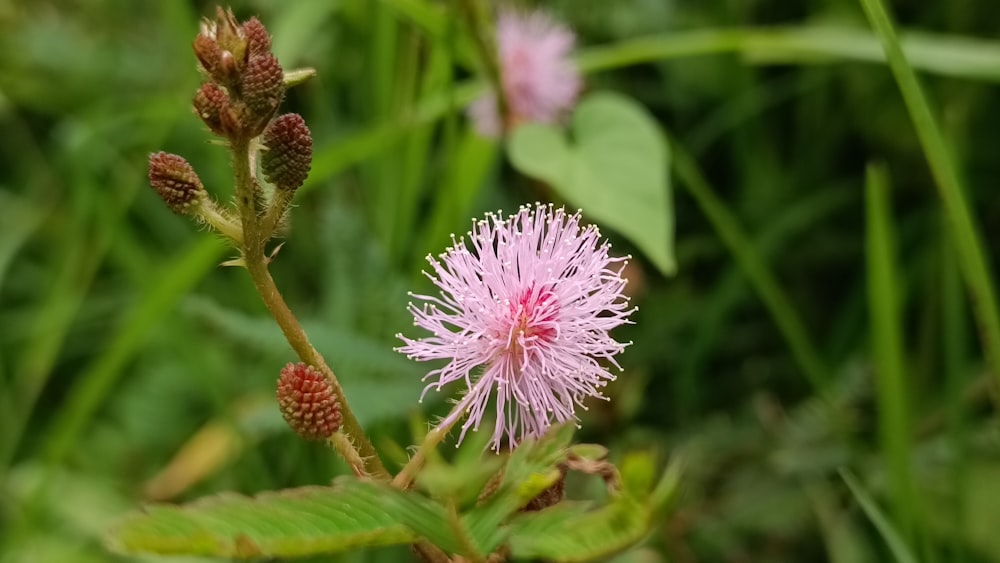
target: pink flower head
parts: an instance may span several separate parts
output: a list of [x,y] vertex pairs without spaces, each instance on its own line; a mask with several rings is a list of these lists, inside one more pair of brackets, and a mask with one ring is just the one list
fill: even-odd
[[437,259],[427,256],[435,274],[426,274],[440,290],[440,296],[411,295],[423,304],[408,306],[416,324],[432,334],[417,340],[398,335],[405,345],[397,349],[412,359],[423,361],[447,359],[446,366],[429,372],[424,380],[433,379],[423,393],[455,381],[464,381],[467,392],[456,409],[441,424],[448,427],[467,414],[459,441],[470,428],[478,430],[491,396],[495,390],[496,424],[490,446],[497,451],[504,436],[512,447],[525,438],[539,436],[553,424],[577,419],[573,411],[589,396],[604,398],[599,390],[614,377],[597,361],[602,358],[621,370],[614,357],[628,345],[612,339],[608,331],[627,322],[633,310],[623,292],[626,282],[620,275],[629,257],[612,257],[596,226],[580,226],[580,213],[570,215],[549,205],[523,206],[517,214],[504,219],[494,213],[474,223],[468,237],[457,240]]
[[[543,12],[521,13],[503,10],[499,16],[497,26],[498,53],[502,88],[507,104],[509,124],[523,121],[553,123],[565,115],[572,107],[581,88],[582,82],[576,66],[569,58],[575,42],[574,34],[566,27],[557,23]],[[469,108],[469,113],[480,135],[496,138],[501,135],[507,124],[501,123],[495,94],[490,93],[476,101]]]

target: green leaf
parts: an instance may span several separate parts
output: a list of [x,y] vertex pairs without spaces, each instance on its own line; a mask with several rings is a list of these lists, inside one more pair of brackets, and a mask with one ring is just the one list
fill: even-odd
[[581,207],[586,215],[620,233],[637,246],[666,275],[676,270],[673,247],[673,215],[668,169],[668,148],[654,119],[644,108],[629,98],[611,93],[595,93],[584,99],[574,113],[570,132],[566,134],[553,127],[539,124],[526,124],[519,127],[510,138],[508,148],[511,162],[519,171],[547,182],[572,205]]
[[585,561],[609,556],[637,542],[649,531],[647,513],[639,502],[629,497],[622,497],[608,505],[592,511],[583,511],[581,506],[573,503],[564,503],[539,512],[525,514],[514,521],[511,526],[510,548],[515,559],[541,559],[555,561]]
[[206,498],[185,506],[153,505],[140,514],[132,515],[111,532],[107,543],[112,550],[123,553],[177,554],[243,558],[260,557],[287,557],[343,551],[351,548],[410,543],[418,538],[403,522],[424,518],[427,514],[417,514],[420,497],[413,503],[401,502],[399,497],[414,495],[391,489],[385,484],[344,479],[339,481],[332,487],[311,487],[266,493],[253,497],[231,494],[224,494]]
[[652,454],[636,453],[629,456],[622,468],[623,489],[626,493],[614,497],[605,505],[589,511],[584,503],[565,502],[542,511],[518,515],[508,526],[511,553],[514,559],[540,559],[564,562],[592,560],[606,557],[634,545],[649,533],[676,490],[679,477],[679,464],[672,464],[655,486],[651,479],[654,464]]
[[514,450],[504,470],[504,474],[500,484],[492,496],[479,507],[464,515],[463,521],[470,537],[482,554],[489,554],[507,539],[508,530],[501,525],[512,514],[527,504],[542,492],[557,482],[563,476],[557,465],[564,458],[575,429],[573,425],[567,424],[555,428],[541,438],[524,442]]

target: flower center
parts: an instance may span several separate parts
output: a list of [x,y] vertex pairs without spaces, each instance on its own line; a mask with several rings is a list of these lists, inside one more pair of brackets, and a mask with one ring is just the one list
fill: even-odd
[[558,332],[557,318],[559,311],[559,305],[552,291],[547,288],[537,289],[532,285],[516,302],[510,304],[511,323],[507,351],[516,369],[517,377],[524,370],[524,366],[544,350],[545,346],[551,343],[556,339]]

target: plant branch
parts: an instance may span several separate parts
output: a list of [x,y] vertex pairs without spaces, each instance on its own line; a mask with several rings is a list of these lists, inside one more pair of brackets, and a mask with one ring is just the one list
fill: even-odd
[[263,253],[266,240],[261,230],[261,221],[257,211],[250,157],[250,142],[245,139],[235,139],[232,144],[233,165],[236,197],[243,227],[244,239],[242,249],[245,265],[261,298],[293,349],[302,361],[317,368],[325,375],[340,403],[343,420],[341,430],[350,440],[330,440],[332,444],[348,463],[352,464],[352,470],[357,474],[373,475],[380,478],[389,479],[390,475],[385,468],[350,407],[339,382],[332,370],[310,342],[301,325],[279,292],[267,267],[267,260]]

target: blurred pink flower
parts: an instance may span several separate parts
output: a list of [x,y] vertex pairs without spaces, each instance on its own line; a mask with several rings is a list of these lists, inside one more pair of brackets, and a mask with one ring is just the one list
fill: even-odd
[[480,135],[496,138],[500,136],[508,125],[524,121],[544,123],[555,123],[571,109],[582,86],[580,74],[569,56],[574,46],[575,36],[568,28],[556,22],[543,12],[523,13],[508,10],[500,13],[497,25],[498,54],[503,93],[508,105],[508,123],[501,123],[495,93],[487,94],[471,104],[468,111]]
[[417,361],[448,359],[446,366],[430,371],[424,379],[433,379],[423,393],[455,381],[463,381],[467,390],[459,405],[441,424],[448,427],[466,414],[459,443],[469,429],[479,428],[491,396],[495,391],[496,424],[490,445],[498,451],[505,436],[512,447],[525,438],[539,436],[553,424],[577,419],[574,412],[589,395],[604,398],[599,389],[615,377],[597,361],[602,358],[621,370],[614,357],[628,345],[612,339],[608,331],[628,322],[628,316],[634,311],[623,291],[627,281],[620,276],[629,257],[610,257],[608,242],[601,242],[597,226],[580,226],[580,213],[570,215],[549,205],[537,204],[505,219],[493,214],[473,223],[468,248],[465,237],[456,241],[437,259],[427,256],[435,274],[426,273],[440,290],[439,296],[411,295],[423,304],[409,306],[416,325],[429,331],[432,335],[417,340],[398,335],[405,345],[396,349]]

